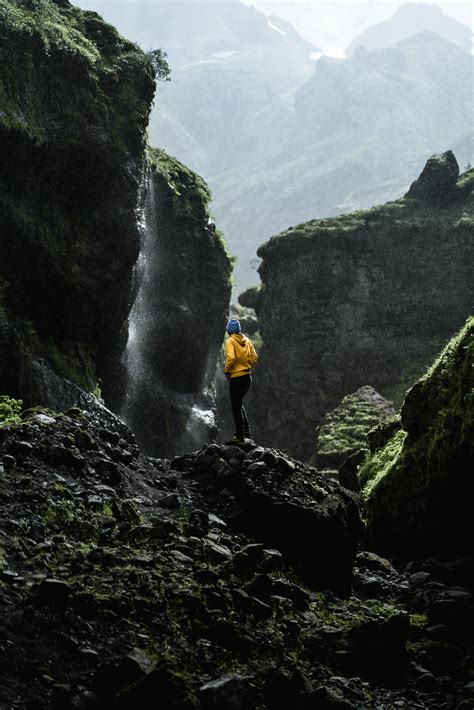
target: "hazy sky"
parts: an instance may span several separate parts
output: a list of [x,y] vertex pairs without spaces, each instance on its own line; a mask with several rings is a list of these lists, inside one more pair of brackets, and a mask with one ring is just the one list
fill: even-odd
[[[404,4],[407,0],[392,1],[373,0],[239,0],[246,5],[253,5],[267,15],[277,15],[289,21],[301,35],[322,49],[325,54],[338,57],[344,57],[344,48],[363,30],[390,17],[400,5]],[[441,8],[444,13],[469,26],[474,30],[474,3],[456,0],[444,0],[435,4]],[[74,4],[89,9],[94,8],[94,0],[73,0]],[[125,0],[132,9],[134,0]],[[211,2],[214,0],[193,0],[197,2]],[[167,2],[179,3],[179,0],[163,0]],[[117,0],[101,0],[107,2],[113,3]],[[146,0],[151,3],[162,0]],[[218,0],[223,2],[236,0]],[[124,32],[123,26],[120,31]]]
[[[319,46],[327,54],[335,56],[344,56],[343,50],[357,34],[366,28],[391,16],[402,2],[387,2],[380,0],[365,2],[358,0],[334,0],[330,2],[321,0],[259,0],[240,0],[247,5],[253,5],[266,14],[273,14],[284,18],[291,22],[301,35]],[[474,24],[474,5],[470,2],[460,2],[456,0],[435,3],[447,14],[473,28]]]

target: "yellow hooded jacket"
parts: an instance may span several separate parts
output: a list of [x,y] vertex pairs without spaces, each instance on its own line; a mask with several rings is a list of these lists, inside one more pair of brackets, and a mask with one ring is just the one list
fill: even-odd
[[251,340],[241,333],[233,333],[225,340],[225,351],[226,355],[224,372],[233,378],[249,374],[251,369],[257,361],[258,357]]

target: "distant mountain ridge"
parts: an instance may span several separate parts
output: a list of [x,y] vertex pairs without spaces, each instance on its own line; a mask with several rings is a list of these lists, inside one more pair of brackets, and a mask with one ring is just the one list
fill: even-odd
[[422,31],[431,31],[458,45],[468,52],[472,50],[472,33],[469,27],[442,12],[443,11],[435,4],[408,2],[400,6],[392,17],[368,28],[354,38],[346,49],[346,56],[351,58],[358,47],[363,46],[368,49],[376,49],[393,46],[415,34]]
[[[233,250],[239,258],[236,267],[236,282],[250,284],[253,277],[249,264],[254,246],[290,225],[319,217],[335,215],[369,207],[400,196],[407,189],[412,175],[421,170],[425,161],[433,152],[456,147],[461,166],[473,161],[472,140],[472,97],[470,88],[474,59],[454,44],[432,33],[425,32],[414,36],[392,48],[369,51],[360,48],[351,59],[337,60],[323,57],[316,63],[316,73],[294,93],[292,101],[282,100],[269,111],[258,118],[259,152],[255,160],[233,172],[219,174],[209,179],[214,198],[214,212]],[[273,126],[278,130],[278,138],[272,141]]]

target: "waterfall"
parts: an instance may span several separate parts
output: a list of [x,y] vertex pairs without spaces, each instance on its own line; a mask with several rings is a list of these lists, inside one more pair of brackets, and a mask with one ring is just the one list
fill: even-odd
[[128,338],[123,358],[125,382],[121,416],[134,432],[141,449],[152,455],[168,455],[192,449],[215,436],[216,426],[214,414],[215,402],[204,375],[200,380],[195,377],[196,366],[203,368],[202,360],[184,357],[193,323],[193,314],[198,312],[199,302],[190,301],[188,270],[183,268],[183,255],[192,254],[188,233],[184,233],[189,240],[179,244],[180,232],[163,207],[161,221],[157,220],[160,196],[155,174],[150,173],[143,182],[137,219],[141,237],[141,247],[134,273],[134,288],[135,298],[129,314]]
[[137,211],[137,219],[141,240],[140,253],[134,270],[134,290],[136,295],[129,315],[128,338],[123,358],[126,374],[126,383],[124,400],[121,415],[128,424],[133,418],[133,409],[137,401],[137,397],[145,384],[147,368],[145,353],[146,334],[153,325],[154,315],[150,306],[149,292],[157,243],[157,236],[155,212],[155,189],[154,182],[146,172],[141,187],[140,206]]

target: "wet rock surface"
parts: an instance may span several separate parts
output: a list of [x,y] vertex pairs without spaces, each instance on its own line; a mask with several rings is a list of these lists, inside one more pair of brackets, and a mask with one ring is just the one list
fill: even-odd
[[[86,416],[33,417],[19,426],[0,428],[0,482],[1,518],[0,705],[10,708],[153,708],[159,700],[166,708],[326,708],[467,707],[472,698],[473,562],[431,560],[395,565],[369,551],[356,552],[356,541],[361,532],[356,497],[312,469],[277,452],[248,443],[242,448],[215,444],[169,461],[142,456],[135,444],[104,423]],[[340,580],[318,551],[332,543],[332,533],[340,546],[340,567],[354,572],[352,587],[339,592]],[[285,518],[290,504],[315,526],[299,530],[299,541],[291,528],[298,516]],[[280,506],[283,533],[273,525],[271,507]],[[346,522],[352,538],[346,540],[337,532],[340,521]],[[250,522],[259,514],[258,527]]]
[[204,181],[180,162],[157,149],[148,149],[148,186],[144,212],[145,230],[142,257],[144,265],[139,277],[140,287],[131,315],[131,326],[137,335],[127,349],[128,388],[121,412],[132,428],[142,449],[152,455],[171,456],[215,437],[215,398],[212,385],[223,338],[231,289],[231,263],[223,241],[209,213],[210,192]]

